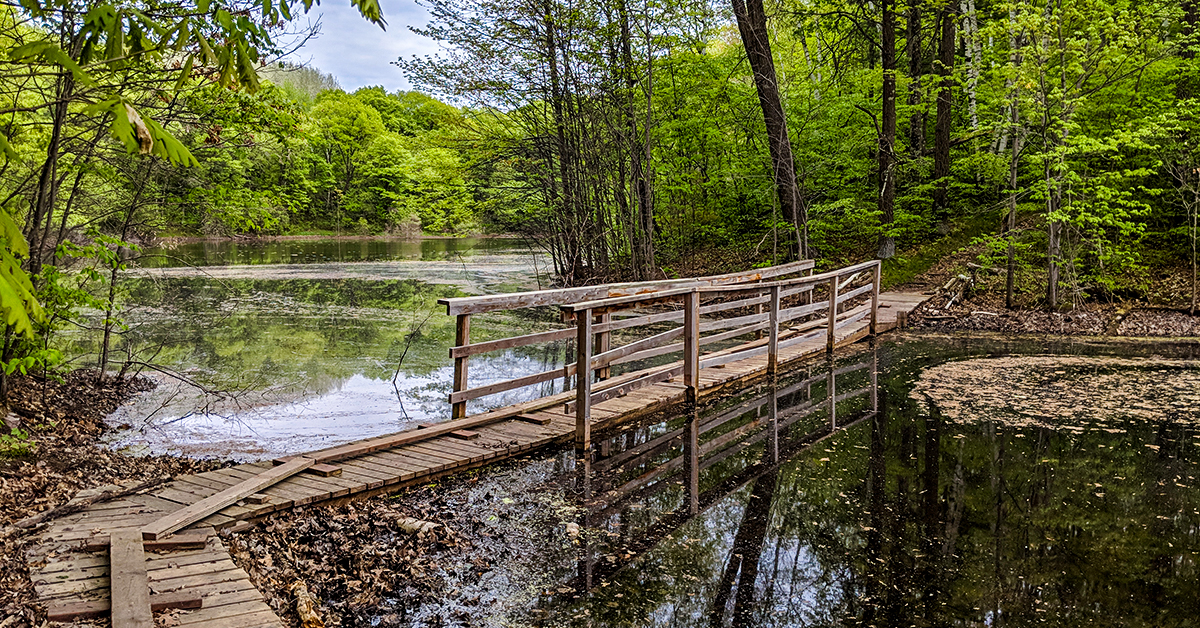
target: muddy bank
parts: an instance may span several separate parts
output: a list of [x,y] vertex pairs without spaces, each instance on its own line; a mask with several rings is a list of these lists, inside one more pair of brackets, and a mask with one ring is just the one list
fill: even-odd
[[102,447],[98,441],[110,428],[103,420],[126,400],[153,385],[145,379],[96,381],[93,371],[78,371],[67,375],[63,382],[29,377],[16,379],[9,397],[9,411],[0,438],[0,617],[5,617],[4,628],[43,625],[44,612],[37,608],[23,553],[33,529],[14,530],[13,524],[32,515],[62,505],[83,490],[114,484],[135,484],[177,474],[199,472],[223,465],[214,461],[200,461],[168,456],[133,457]]
[[1185,309],[1156,306],[1138,302],[1118,303],[1085,303],[1068,311],[1052,311],[1031,308],[1007,309],[1002,296],[991,292],[952,289],[947,291],[937,287],[924,291],[932,297],[909,315],[909,326],[914,329],[949,332],[955,331],[992,332],[1007,334],[1034,334],[1133,337],[1200,337],[1200,315],[1192,315]]

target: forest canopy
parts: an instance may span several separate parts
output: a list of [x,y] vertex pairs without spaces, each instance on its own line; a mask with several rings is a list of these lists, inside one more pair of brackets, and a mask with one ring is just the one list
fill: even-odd
[[[438,56],[395,60],[415,90],[341,89],[336,77],[285,61],[295,18],[313,5],[283,2],[0,0],[0,202],[3,206],[0,299],[8,325],[29,337],[78,306],[113,313],[117,273],[136,244],[153,237],[299,234],[380,235],[500,233],[521,235],[549,252],[561,283],[693,274],[812,257],[823,267],[880,256],[894,282],[949,247],[974,246],[979,264],[1007,273],[1009,305],[1058,307],[1145,294],[1163,274],[1194,274],[1200,197],[1197,4],[1120,0],[922,0],[834,3],[817,0],[595,0],[530,4],[498,0],[424,0],[432,19],[412,32],[379,32],[379,37],[428,37],[443,46]],[[47,358],[9,335],[1,361],[10,372]],[[355,0],[365,19],[385,25],[377,2]]]

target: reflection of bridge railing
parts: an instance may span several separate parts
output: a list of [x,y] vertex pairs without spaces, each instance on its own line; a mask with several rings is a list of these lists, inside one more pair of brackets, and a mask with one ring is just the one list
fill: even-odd
[[[450,356],[454,361],[453,391],[449,398],[453,408],[452,419],[466,416],[466,401],[561,378],[569,378],[575,374],[575,364],[569,364],[561,368],[472,388],[468,384],[468,357],[483,353],[576,338],[576,329],[567,328],[477,343],[470,343],[470,323],[472,314],[550,306],[562,306],[590,300],[636,295],[646,295],[671,290],[743,284],[810,272],[815,264],[811,259],[738,273],[687,279],[613,284],[439,300],[447,309],[447,314],[457,317],[455,346],[450,349]],[[616,321],[604,316],[591,330],[595,346],[600,352],[607,351],[611,332],[655,323],[682,321],[683,312],[665,312]],[[735,307],[753,305],[760,307],[766,301],[760,300],[710,310],[714,312]],[[626,359],[614,358],[608,362],[608,366],[639,359],[628,355]]]
[[[629,536],[630,544],[621,547],[620,560],[595,562],[589,547],[579,564],[579,575],[567,586],[576,591],[587,591],[595,581],[608,577],[650,549],[701,512],[761,476],[777,469],[783,461],[878,413],[877,364],[873,359],[822,373],[781,388],[772,387],[768,395],[740,404],[713,417],[689,417],[684,426],[619,451],[613,451],[614,444],[622,442],[629,432],[608,437],[599,444],[599,458],[593,462],[589,456],[579,460],[574,481],[585,504],[582,523],[586,528],[623,512],[634,502],[645,500],[682,482],[686,498],[678,509],[663,514],[649,529]],[[745,453],[763,441],[767,441],[758,461],[725,477],[705,477],[711,487],[701,493],[700,475],[731,456]],[[867,369],[868,384],[845,393],[837,393],[839,376],[850,374]],[[863,411],[854,413],[849,421],[838,423],[837,404],[860,397],[868,401]],[[821,411],[827,411],[828,421],[818,428],[790,435],[797,423]],[[825,382],[825,398],[813,399],[812,385]],[[804,399],[780,410],[780,401],[803,393]],[[672,450],[681,451],[680,455],[661,461]],[[752,412],[754,416],[744,423],[737,423]]]

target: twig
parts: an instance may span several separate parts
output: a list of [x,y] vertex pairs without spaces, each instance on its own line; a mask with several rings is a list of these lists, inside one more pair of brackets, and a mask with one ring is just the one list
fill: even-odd
[[10,536],[17,529],[23,530],[32,528],[44,522],[63,516],[79,512],[94,504],[106,502],[151,488],[170,481],[172,476],[161,476],[134,485],[114,490],[108,490],[83,498],[73,499],[62,505],[37,513],[19,521],[3,533],[0,537]]

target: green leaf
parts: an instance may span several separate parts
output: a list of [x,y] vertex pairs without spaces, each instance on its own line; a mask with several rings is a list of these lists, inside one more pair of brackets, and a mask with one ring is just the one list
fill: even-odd
[[0,210],[0,236],[4,239],[6,244],[10,250],[19,255],[25,256],[29,256],[29,248],[20,227],[16,223],[7,211]]
[[193,55],[189,55],[183,67],[179,78],[176,84],[176,91],[182,90],[190,76],[193,68],[194,59]]
[[15,150],[11,145],[7,137],[0,133],[0,154],[4,155],[6,159],[13,159],[17,158],[17,154]]
[[65,52],[58,46],[52,42],[46,41],[41,41],[22,45],[9,51],[9,57],[12,61],[26,63],[34,60],[38,60],[58,65],[70,71],[79,83],[86,86],[95,86],[95,80]]

